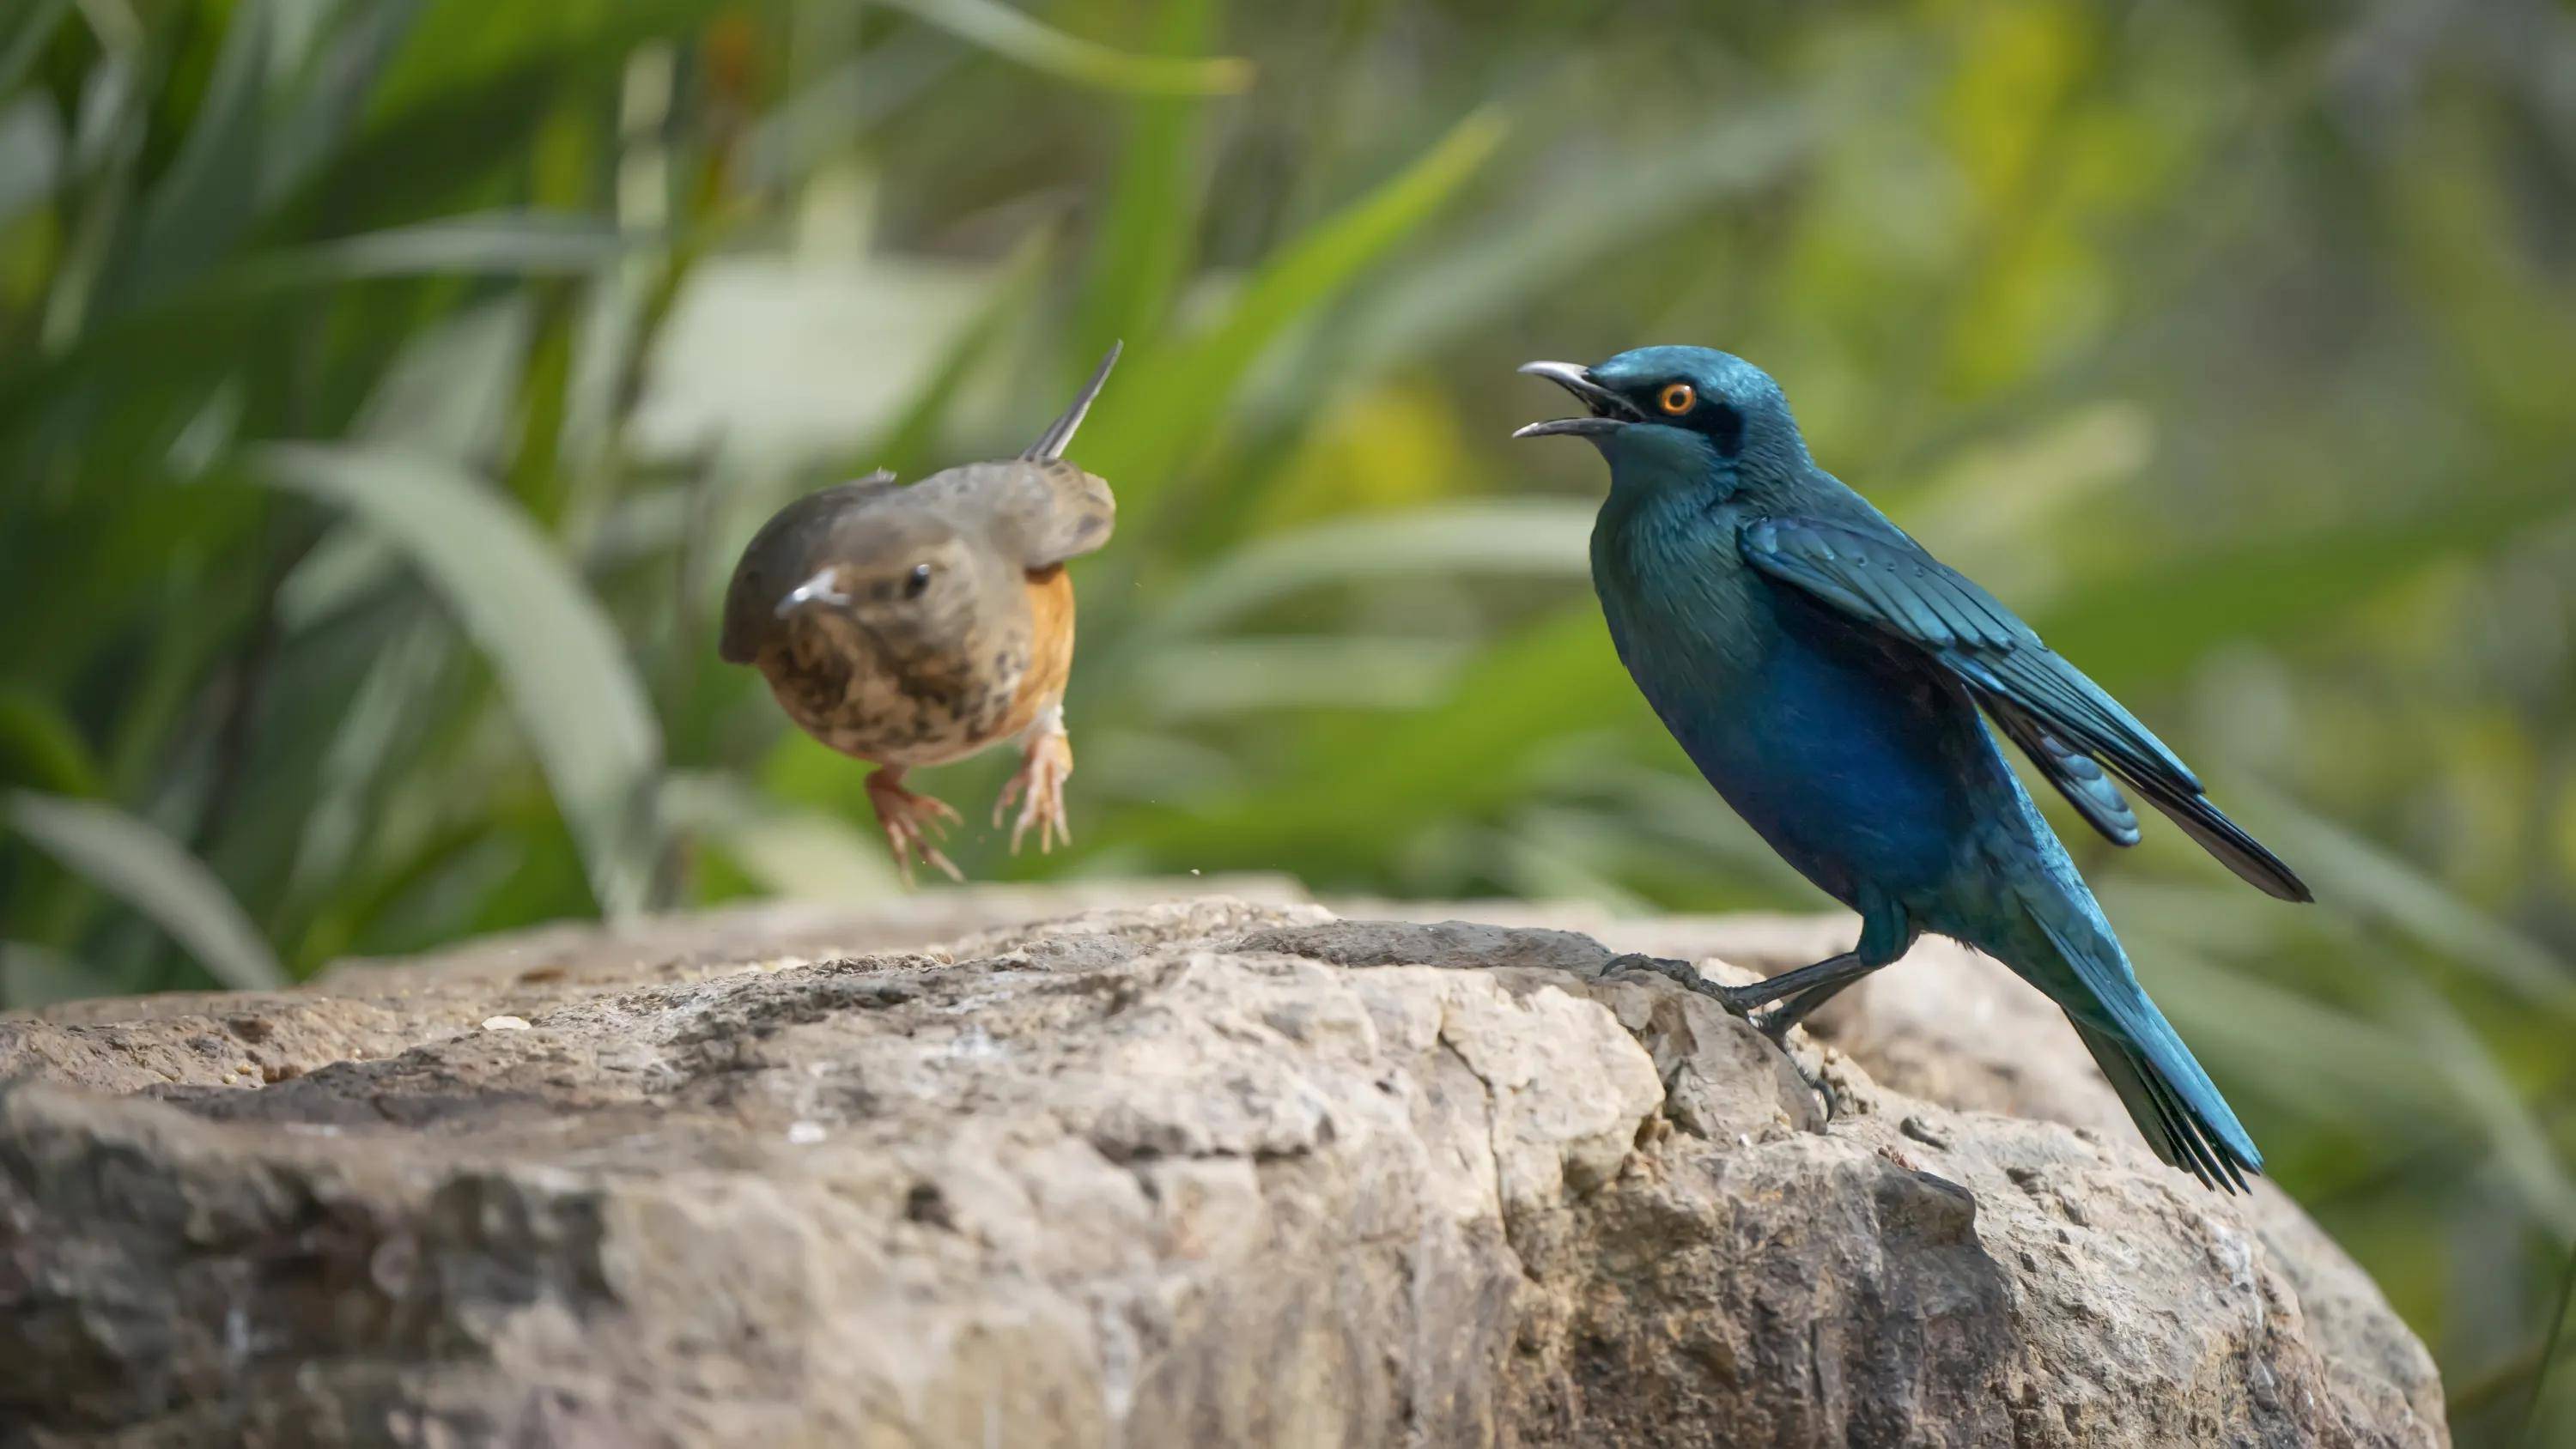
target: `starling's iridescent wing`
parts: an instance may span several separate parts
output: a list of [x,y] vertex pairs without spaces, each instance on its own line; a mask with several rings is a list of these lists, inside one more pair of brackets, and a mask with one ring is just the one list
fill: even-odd
[[1907,640],[1954,673],[2091,823],[2120,844],[2135,839],[2135,820],[2100,769],[2112,771],[2248,882],[2283,900],[2309,901],[2311,892],[2289,867],[2212,806],[2192,771],[2115,699],[2044,645],[2033,631],[1981,587],[1942,564],[1891,527],[1873,529],[1806,519],[1767,519],[1748,524],[1738,540],[1744,557],[1755,569],[1857,620]]
[[2035,717],[1994,696],[1985,696],[1982,700],[1994,721],[2029,757],[2076,810],[2103,836],[2120,847],[2134,846],[2140,838],[2137,817],[2117,785],[2095,760],[2065,744]]

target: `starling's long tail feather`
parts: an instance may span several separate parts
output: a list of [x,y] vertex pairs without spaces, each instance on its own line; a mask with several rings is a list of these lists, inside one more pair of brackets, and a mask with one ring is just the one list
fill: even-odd
[[2136,980],[2114,937],[2087,911],[2062,898],[2035,899],[2025,895],[2028,917],[2066,970],[2023,973],[2058,1000],[2149,1144],[2164,1161],[2193,1173],[2212,1188],[2245,1191],[2245,1174],[2261,1172],[2261,1156],[2219,1091]]
[[2211,1131],[2138,1054],[2110,1036],[2077,1023],[2077,1033],[2104,1072],[2152,1149],[2163,1160],[2193,1173],[2207,1185],[2225,1190],[2245,1190],[2245,1182],[2235,1152]]
[[1052,461],[1061,457],[1105,383],[1123,348],[1123,343],[1114,342],[1066,411],[1053,422],[1021,456],[1026,461]]

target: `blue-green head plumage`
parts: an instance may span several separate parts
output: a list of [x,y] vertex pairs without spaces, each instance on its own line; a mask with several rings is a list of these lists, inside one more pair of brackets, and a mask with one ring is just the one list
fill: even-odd
[[1589,416],[1546,421],[1521,429],[1515,436],[1581,435],[1594,444],[1611,466],[1615,487],[1657,489],[1676,487],[1731,493],[1742,487],[1793,483],[1812,467],[1807,448],[1781,388],[1764,370],[1733,354],[1694,346],[1650,346],[1627,351],[1589,367],[1553,362],[1530,363],[1520,370],[1556,381],[1588,406]]

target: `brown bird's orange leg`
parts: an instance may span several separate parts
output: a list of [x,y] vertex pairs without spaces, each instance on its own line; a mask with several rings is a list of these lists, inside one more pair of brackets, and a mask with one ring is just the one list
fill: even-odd
[[1073,757],[1060,705],[1050,705],[1023,735],[1023,763],[1021,769],[1005,784],[997,800],[993,820],[997,828],[1013,803],[1026,797],[1012,829],[1011,849],[1016,854],[1026,833],[1033,828],[1039,831],[1042,853],[1048,853],[1059,839],[1070,846],[1071,838],[1063,800],[1063,786],[1073,767]]
[[940,800],[903,788],[904,766],[882,766],[867,778],[866,790],[888,840],[905,886],[914,885],[913,856],[946,874],[953,882],[964,883],[962,872],[931,842],[944,835],[948,823],[960,819],[956,811]]

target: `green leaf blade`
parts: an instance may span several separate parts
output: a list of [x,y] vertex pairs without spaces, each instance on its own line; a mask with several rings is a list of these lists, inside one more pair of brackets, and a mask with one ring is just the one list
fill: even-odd
[[153,920],[223,984],[241,990],[277,989],[288,980],[275,954],[223,884],[205,866],[155,826],[103,802],[19,791],[5,799],[8,825],[57,862]]
[[659,842],[651,804],[661,771],[661,734],[620,639],[604,611],[527,515],[468,473],[437,460],[367,449],[298,444],[269,446],[257,455],[258,474],[278,485],[347,508],[388,539],[417,569],[500,675],[511,704],[583,852],[597,901],[612,918],[641,910]]

